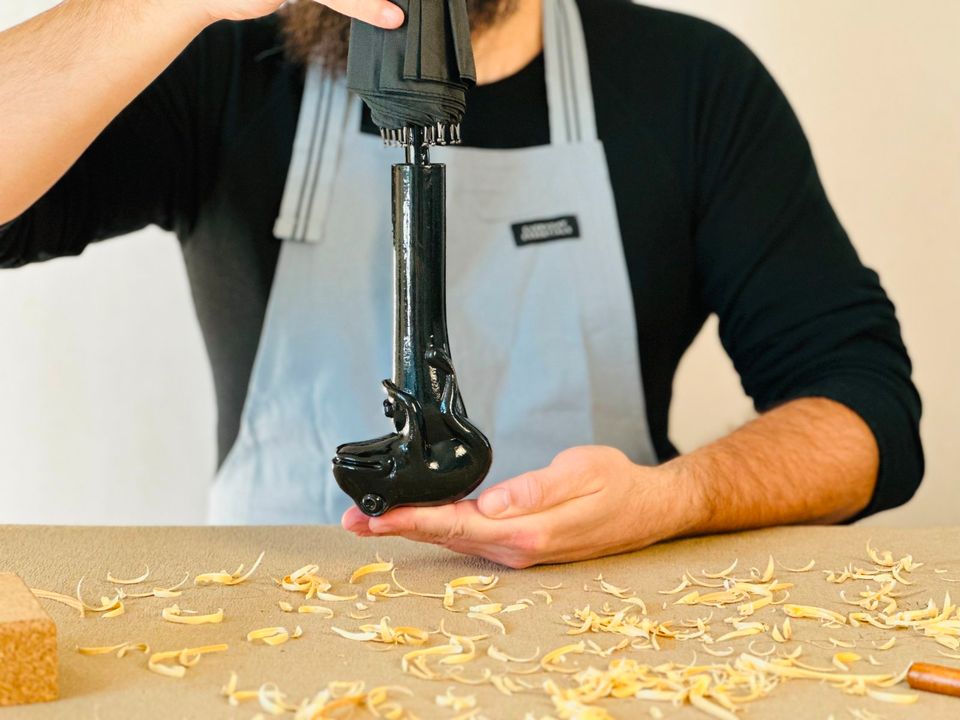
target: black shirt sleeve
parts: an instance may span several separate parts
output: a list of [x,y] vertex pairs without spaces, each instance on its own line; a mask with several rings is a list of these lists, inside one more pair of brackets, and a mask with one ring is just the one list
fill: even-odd
[[910,499],[923,475],[923,456],[919,433],[921,401],[911,381],[911,367],[893,307],[880,284],[877,274],[862,264],[826,197],[809,147],[795,114],[773,79],[749,50],[727,33],[718,29],[701,62],[702,81],[697,102],[694,215],[696,248],[703,301],[720,319],[720,337],[759,412],[798,397],[825,397],[844,404],[861,416],[874,433],[880,450],[880,472],[873,499],[863,515],[895,507]]
[[113,120],[61,179],[23,215],[0,229],[0,268],[9,268],[62,256],[78,255],[92,242],[121,235],[155,224],[167,230],[180,231],[192,221],[201,194],[202,168],[210,165],[209,159],[200,156],[216,151],[206,120],[202,115],[200,99],[201,75],[215,43],[209,30],[197,39],[156,80]]

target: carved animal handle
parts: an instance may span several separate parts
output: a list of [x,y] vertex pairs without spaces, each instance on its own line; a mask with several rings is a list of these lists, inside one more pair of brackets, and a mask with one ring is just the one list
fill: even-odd
[[450,354],[445,305],[445,166],[430,163],[425,145],[407,152],[408,163],[393,167],[393,201],[395,268],[394,379],[383,381],[388,397],[383,404],[386,416],[393,419],[395,432],[376,439],[340,446],[332,465],[337,483],[367,515],[378,516],[392,508],[407,505],[439,505],[466,498],[484,479],[492,462],[492,449],[485,435],[468,419]]

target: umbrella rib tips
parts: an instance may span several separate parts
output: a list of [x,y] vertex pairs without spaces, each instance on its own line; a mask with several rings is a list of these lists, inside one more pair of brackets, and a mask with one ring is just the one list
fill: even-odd
[[461,144],[462,140],[460,123],[452,123],[438,122],[434,125],[426,126],[409,126],[401,128],[381,128],[380,135],[386,147],[404,148],[416,146],[440,146]]

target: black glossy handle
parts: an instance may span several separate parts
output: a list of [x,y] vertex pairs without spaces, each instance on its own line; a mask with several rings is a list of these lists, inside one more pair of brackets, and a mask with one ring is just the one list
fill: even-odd
[[393,208],[395,272],[394,379],[383,382],[388,396],[384,414],[393,419],[395,432],[376,439],[340,446],[332,464],[337,483],[367,515],[375,516],[402,505],[440,505],[464,498],[482,482],[492,464],[492,449],[486,437],[467,417],[451,358],[446,320],[445,273],[445,166],[429,163],[428,152],[419,147],[407,156],[411,162],[393,167]]

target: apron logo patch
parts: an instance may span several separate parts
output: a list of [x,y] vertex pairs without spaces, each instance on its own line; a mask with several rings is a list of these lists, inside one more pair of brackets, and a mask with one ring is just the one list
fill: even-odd
[[564,217],[526,222],[512,225],[513,232],[516,244],[520,246],[557,240],[581,238],[579,222],[576,216],[566,216]]

